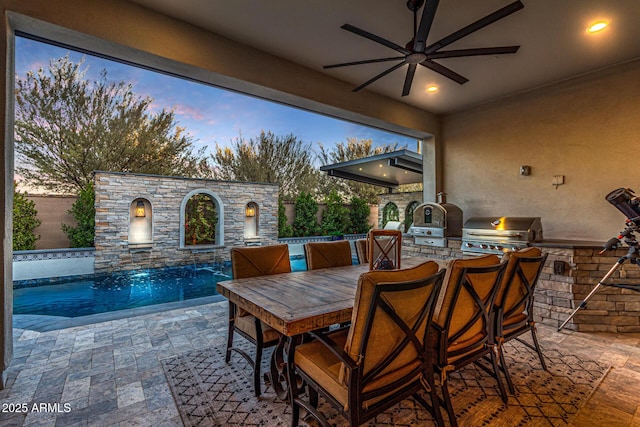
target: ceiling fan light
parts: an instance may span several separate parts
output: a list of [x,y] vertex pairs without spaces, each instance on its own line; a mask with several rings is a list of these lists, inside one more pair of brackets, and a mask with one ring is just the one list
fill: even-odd
[[605,29],[608,25],[608,23],[603,21],[599,21],[592,24],[587,28],[587,32],[592,33],[600,32],[601,31]]
[[426,89],[427,92],[430,93],[434,93],[439,91],[439,87],[436,85],[429,85]]

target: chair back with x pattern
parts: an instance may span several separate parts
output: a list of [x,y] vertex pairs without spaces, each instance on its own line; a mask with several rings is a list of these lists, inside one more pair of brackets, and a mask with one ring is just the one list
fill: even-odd
[[[297,372],[308,385],[308,401],[301,396],[293,396],[292,425],[297,425],[302,407],[323,426],[330,425],[318,408],[318,395],[322,395],[328,403],[346,417],[350,425],[360,425],[410,396],[433,414],[439,426],[444,425],[435,384],[433,361],[433,348],[426,344],[434,310],[445,272],[434,261],[427,261],[417,266],[406,270],[370,271],[361,275],[357,287],[350,328],[333,331],[321,330],[310,333],[317,339],[296,347],[295,360]],[[419,391],[430,396],[430,405]]]
[[509,254],[507,268],[497,295],[495,301],[497,308],[498,318],[496,323],[498,336],[502,336],[503,321],[508,319],[511,330],[520,323],[533,321],[533,307],[535,287],[546,260],[548,254],[542,254],[539,248],[533,247]]
[[287,243],[274,245],[251,247],[235,247],[231,248],[230,252],[232,263],[232,274],[234,279],[244,278],[268,275],[291,272],[291,266],[288,247]]
[[304,244],[304,251],[308,270],[313,270],[325,268],[330,268],[344,266],[348,266],[353,264],[351,248],[349,241],[345,240],[337,240],[339,241],[321,242],[309,242]]
[[496,255],[485,255],[473,258],[454,260],[449,266],[450,274],[442,305],[437,317],[436,323],[445,331],[444,342],[439,346],[440,354],[440,363],[449,363],[462,356],[478,351],[483,351],[490,344],[492,337],[491,331],[493,310],[492,305],[507,263],[501,263]]
[[401,269],[402,236],[402,232],[397,230],[370,230],[367,237],[369,255],[368,253],[369,270],[386,270]]

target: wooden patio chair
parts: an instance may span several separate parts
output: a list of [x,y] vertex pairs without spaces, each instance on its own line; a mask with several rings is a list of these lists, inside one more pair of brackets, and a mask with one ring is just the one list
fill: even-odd
[[370,230],[367,236],[369,270],[386,270],[401,269],[402,236],[402,232],[397,230]]
[[[277,344],[281,335],[271,327],[258,319],[248,312],[239,308],[233,303],[229,301],[229,315],[227,348],[225,360],[228,364],[233,350],[246,359],[254,371],[254,388],[256,397],[261,395],[260,374],[263,349]],[[286,244],[255,247],[235,247],[230,250],[233,278],[237,279],[291,272],[291,267],[288,248]],[[252,343],[256,348],[254,359],[242,349],[233,346],[234,331]]]
[[[475,363],[496,378],[502,399],[506,403],[507,395],[499,373],[498,357],[494,349],[492,322],[494,299],[507,263],[501,263],[497,255],[485,255],[474,258],[454,260],[449,266],[449,275],[440,310],[434,319],[430,344],[436,348],[436,375],[440,376],[439,385],[451,426],[457,426],[455,414],[448,389],[448,374],[464,367],[471,363]],[[490,358],[492,369],[478,362],[487,356]]]
[[[308,385],[308,402],[294,390],[292,414],[292,425],[298,425],[300,408],[303,408],[324,426],[330,425],[317,408],[319,393],[354,426],[359,425],[410,396],[433,413],[439,425],[444,425],[434,382],[432,350],[425,345],[427,334],[445,271],[440,269],[435,262],[429,261],[410,269],[391,271],[370,271],[361,275],[358,284],[350,328],[346,330],[312,332],[316,340],[297,346],[294,355],[295,370]],[[419,393],[423,389],[431,398],[431,406]]]
[[367,242],[368,242],[366,238],[362,239],[358,239],[355,241],[355,245],[356,253],[358,258],[358,262],[361,264],[368,264],[368,249]]
[[324,268],[328,268],[344,266],[348,266],[353,265],[351,247],[349,241],[345,240],[327,242],[309,242],[304,244],[304,249],[308,270],[314,270]]
[[[505,361],[503,344],[508,341],[516,339],[526,345],[537,353],[543,369],[548,370],[538,342],[533,314],[534,292],[537,282],[546,260],[547,254],[542,254],[539,248],[531,247],[515,252],[509,253],[505,256],[508,260],[507,267],[495,300],[495,339],[498,346],[501,366],[506,378],[507,384],[511,393],[515,392]],[[529,331],[531,332],[533,344],[520,339],[520,336]]]

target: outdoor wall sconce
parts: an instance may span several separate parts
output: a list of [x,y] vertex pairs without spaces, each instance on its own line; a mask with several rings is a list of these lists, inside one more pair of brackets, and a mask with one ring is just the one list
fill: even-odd
[[245,211],[246,217],[255,217],[256,212],[255,207],[253,204],[248,204]]
[[136,204],[135,211],[135,217],[144,217],[146,216],[145,211],[145,206],[143,201],[142,200],[138,200]]

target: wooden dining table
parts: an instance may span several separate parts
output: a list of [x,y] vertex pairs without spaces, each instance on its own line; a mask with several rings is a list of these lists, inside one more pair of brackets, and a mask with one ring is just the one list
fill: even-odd
[[[288,385],[296,383],[293,371],[293,355],[296,347],[301,341],[304,333],[350,322],[359,276],[368,270],[367,264],[295,272],[222,281],[217,283],[217,292],[239,307],[250,313],[282,334],[280,341],[273,353],[270,372],[265,375],[265,380],[271,383],[280,397],[285,399],[288,393]],[[416,266],[431,259],[423,257],[410,257],[401,259],[402,269]],[[444,260],[432,260],[442,264]]]

